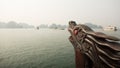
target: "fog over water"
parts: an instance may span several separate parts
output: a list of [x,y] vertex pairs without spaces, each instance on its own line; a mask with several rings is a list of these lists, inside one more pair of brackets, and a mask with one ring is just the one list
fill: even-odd
[[[117,26],[117,28],[120,28],[120,0],[0,0],[0,68],[75,68],[75,60],[74,49],[72,45],[69,41],[68,39],[70,35],[69,33],[66,29],[67,26],[69,21],[72,20],[76,21],[77,24],[85,24],[95,28],[94,30],[100,32],[120,38],[120,30],[116,31],[103,31],[102,28],[110,25],[115,26]],[[44,28],[46,29],[41,29]]]
[[[63,30],[47,29],[42,29],[38,30],[34,29],[0,29],[0,68],[75,68],[74,55],[74,50],[72,44],[69,42],[68,38],[70,35],[68,31],[67,30]],[[105,33],[120,38],[120,31],[116,31],[116,32],[109,31],[95,30],[96,31],[104,32]]]

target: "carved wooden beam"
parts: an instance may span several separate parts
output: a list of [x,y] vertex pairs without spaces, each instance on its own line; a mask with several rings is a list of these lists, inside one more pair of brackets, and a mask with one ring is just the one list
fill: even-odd
[[69,24],[68,31],[70,32],[71,36],[70,35],[69,39],[73,46],[75,51],[75,56],[76,68],[120,68],[120,43],[116,42],[119,41],[120,41],[120,39],[112,36],[109,36],[103,33],[99,32],[94,32],[92,29],[85,25],[79,24],[78,25],[74,22],[76,21],[70,21]]

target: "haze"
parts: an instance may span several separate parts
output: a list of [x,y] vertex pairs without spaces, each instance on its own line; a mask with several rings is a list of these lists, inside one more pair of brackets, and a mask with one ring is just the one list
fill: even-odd
[[10,21],[23,22],[33,25],[48,24],[56,23],[57,24],[68,24],[69,19],[70,20],[73,20],[79,23],[83,23],[90,22],[94,24],[105,26],[111,25],[120,26],[120,0],[0,0],[0,21],[6,22]]

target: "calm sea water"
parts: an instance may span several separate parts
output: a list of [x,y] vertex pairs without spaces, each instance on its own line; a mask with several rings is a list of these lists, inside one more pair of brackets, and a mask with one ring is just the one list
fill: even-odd
[[[67,30],[61,30],[43,29],[38,30],[32,29],[0,29],[0,68],[75,68],[74,55],[74,50],[71,44],[68,39],[69,35],[70,35]],[[120,31],[114,32],[105,32],[105,30],[104,33],[115,36],[120,37]],[[97,31],[101,31],[103,32],[102,30],[95,30]]]

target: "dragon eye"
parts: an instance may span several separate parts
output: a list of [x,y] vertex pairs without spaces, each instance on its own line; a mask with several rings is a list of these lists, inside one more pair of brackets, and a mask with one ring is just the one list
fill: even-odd
[[76,29],[73,31],[74,35],[77,35],[78,34],[78,30]]

